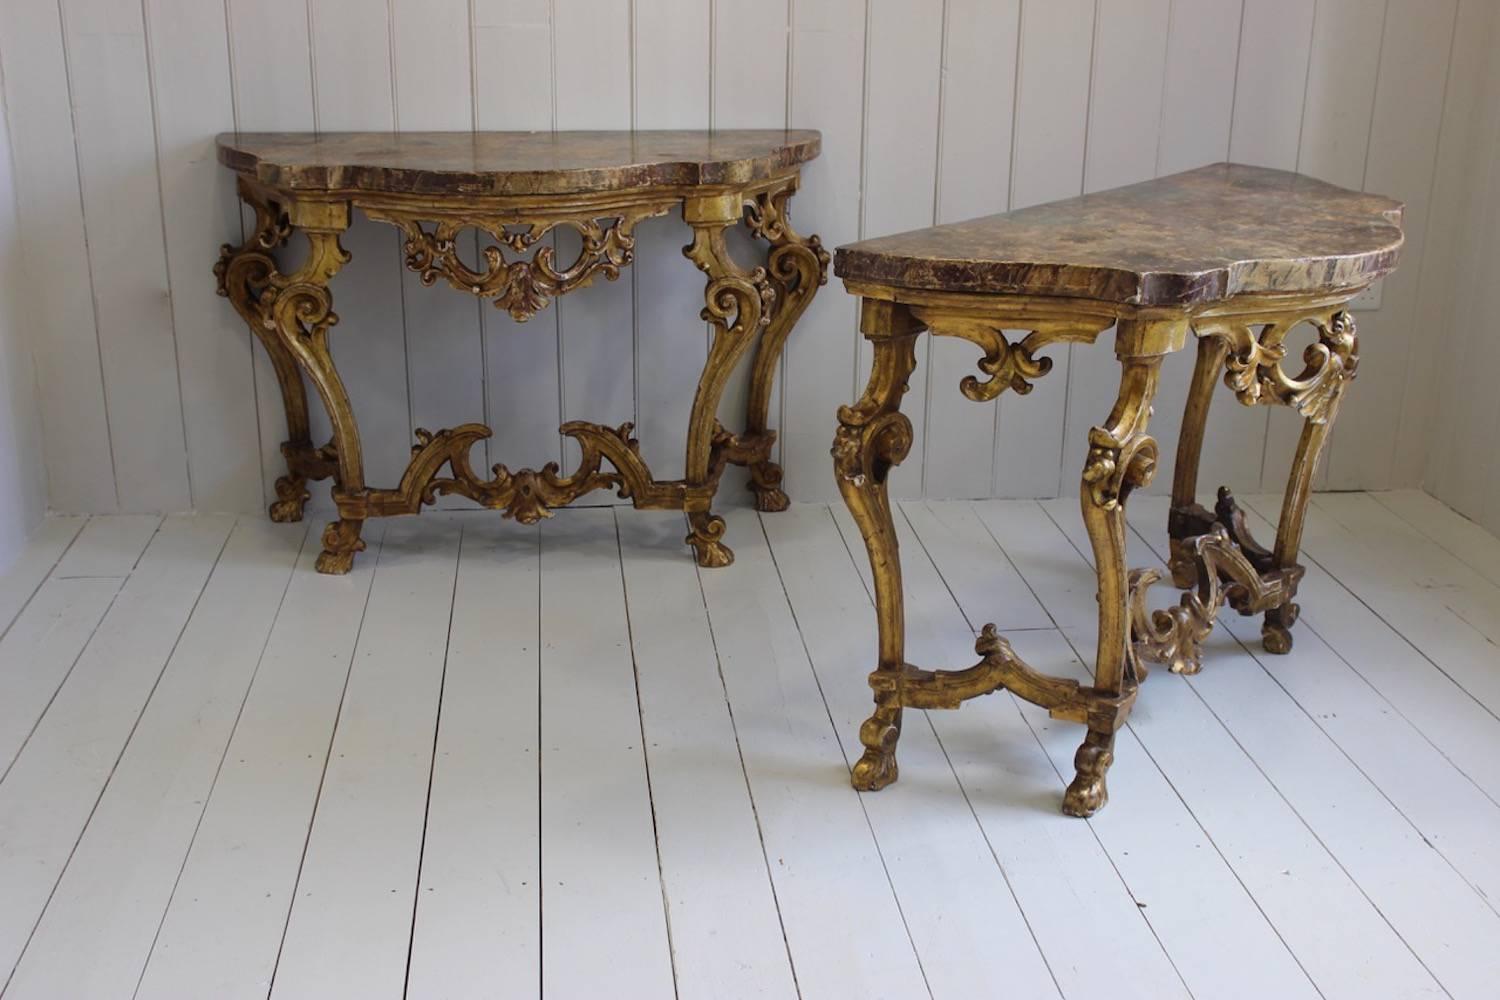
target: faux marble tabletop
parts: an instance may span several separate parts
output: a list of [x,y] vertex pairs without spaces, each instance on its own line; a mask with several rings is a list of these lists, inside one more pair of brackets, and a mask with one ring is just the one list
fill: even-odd
[[1395,268],[1402,243],[1402,204],[1389,198],[1353,191],[1291,172],[1225,162],[1137,184],[978,219],[861,241],[837,249],[834,272],[849,282],[938,291],[1075,297],[1148,306],[1206,303],[1249,292],[1308,292],[1361,287]]
[[220,162],[270,187],[284,190],[357,191],[404,194],[541,195],[615,191],[663,186],[740,185],[779,175],[819,155],[821,135],[815,130],[770,130],[664,131],[245,133],[224,133],[217,139]]

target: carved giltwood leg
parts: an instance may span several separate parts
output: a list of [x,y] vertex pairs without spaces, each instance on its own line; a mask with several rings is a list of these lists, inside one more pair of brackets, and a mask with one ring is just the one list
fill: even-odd
[[300,522],[309,496],[307,488],[308,471],[328,473],[327,463],[319,463],[323,450],[314,448],[310,436],[308,403],[297,361],[275,330],[266,325],[260,305],[261,296],[279,275],[271,252],[286,242],[292,228],[285,208],[242,180],[239,185],[240,198],[256,212],[254,231],[241,246],[222,245],[219,259],[214,268],[220,295],[227,298],[269,355],[280,389],[287,422],[287,438],[280,447],[289,471],[274,482],[277,499],[269,506],[269,516],[276,522]]
[[339,242],[339,235],[348,225],[349,210],[346,203],[299,205],[294,220],[308,238],[308,256],[300,268],[290,275],[274,274],[257,302],[263,328],[271,332],[298,362],[316,388],[331,420],[336,465],[334,498],[341,518],[328,526],[323,535],[323,550],[315,564],[320,573],[341,574],[350,571],[354,554],[365,547],[360,535],[365,513],[366,494],[359,434],[347,394],[329,350],[328,332],[338,321],[327,284],[350,258]]
[[[730,258],[724,239],[725,230],[738,221],[741,206],[737,196],[689,198],[684,205],[684,218],[693,229],[693,242],[683,251],[708,277],[702,317],[716,328],[707,359],[692,405],[687,442],[684,480],[691,486],[715,485],[723,470],[722,449],[726,447],[717,416],[723,390],[733,370],[767,322],[776,294],[764,268],[746,271]],[[685,541],[693,547],[699,566],[722,567],[733,562],[733,552],[721,542],[725,527],[723,519],[710,511],[707,499],[691,503],[687,509],[691,530]]]
[[[1296,390],[1285,399],[1303,415],[1304,423],[1283,501],[1273,553],[1274,567],[1284,570],[1296,567],[1312,480],[1343,395],[1358,370],[1358,345],[1356,328],[1352,315],[1343,310],[1332,315],[1326,324],[1319,325],[1319,340],[1305,352],[1306,369],[1295,381]],[[1291,629],[1301,612],[1295,601],[1295,581],[1283,603],[1267,611],[1262,626],[1263,647],[1272,654],[1286,654],[1292,649]]]
[[[1096,653],[1094,691],[1103,696],[1118,696],[1137,682],[1130,650],[1125,505],[1130,491],[1149,482],[1155,470],[1158,447],[1146,431],[1161,366],[1161,355],[1134,356],[1121,354],[1122,375],[1117,399],[1105,425],[1090,428],[1088,455],[1082,477],[1081,509],[1092,547],[1098,579],[1099,627]],[[1088,733],[1075,756],[1076,775],[1064,794],[1063,812],[1087,818],[1107,803],[1106,773],[1113,760],[1115,724],[1105,729],[1099,720],[1090,720]],[[1122,320],[1117,336],[1121,347],[1134,339],[1147,339],[1150,330],[1133,329],[1147,324]]]
[[1227,352],[1227,343],[1220,337],[1202,337],[1197,342],[1197,356],[1184,413],[1175,461],[1172,497],[1169,518],[1169,564],[1174,584],[1181,589],[1191,588],[1196,582],[1196,563],[1184,545],[1185,541],[1208,530],[1214,522],[1214,515],[1197,503],[1197,481],[1207,419],[1212,399]]
[[[746,219],[751,231],[771,244],[767,267],[776,290],[776,306],[759,340],[751,371],[745,431],[746,439],[769,436],[769,410],[777,369],[789,332],[806,309],[818,287],[826,283],[829,257],[817,235],[803,238],[790,227],[786,203],[797,187],[795,178],[782,189],[761,194],[746,207]],[[750,483],[758,510],[766,512],[786,510],[788,499],[781,487],[783,475],[781,467],[767,457],[749,465]]]
[[888,471],[904,459],[913,441],[910,421],[898,411],[915,363],[915,342],[923,328],[904,307],[865,299],[862,304],[861,329],[873,347],[873,368],[863,397],[852,406],[839,407],[839,426],[832,449],[836,479],[842,495],[862,534],[872,566],[879,639],[877,668],[870,681],[875,691],[875,713],[861,725],[860,738],[865,750],[852,772],[853,787],[864,791],[877,790],[895,781],[898,773],[895,754],[902,719],[900,677],[904,670],[904,610],[898,547],[887,490]]

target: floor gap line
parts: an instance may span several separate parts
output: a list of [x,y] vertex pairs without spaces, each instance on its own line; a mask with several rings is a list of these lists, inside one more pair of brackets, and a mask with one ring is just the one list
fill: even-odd
[[[822,701],[846,768],[852,773],[852,768],[835,720],[795,608],[788,591],[762,518],[758,517],[782,594],[797,630],[800,644]],[[885,857],[862,795],[857,795],[860,807],[871,835],[873,845],[879,858],[895,904],[899,913],[919,971],[928,990],[929,1000],[933,1000],[930,983],[920,954],[916,947],[905,912],[895,888]],[[832,518],[831,508],[826,508]]]

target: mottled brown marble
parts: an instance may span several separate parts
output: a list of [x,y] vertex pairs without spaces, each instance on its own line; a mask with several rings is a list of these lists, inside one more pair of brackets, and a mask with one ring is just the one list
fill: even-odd
[[723,130],[719,131],[308,133],[224,133],[218,139],[219,161],[271,188],[289,191],[357,191],[403,194],[541,195],[613,191],[662,186],[741,185],[780,175],[819,155],[820,133],[812,130]]
[[1395,268],[1403,240],[1401,202],[1353,191],[1295,173],[1235,164],[1217,164],[1134,185],[983,218],[862,241],[837,249],[834,273],[850,282],[939,291],[1075,297],[1146,306],[1198,304],[1254,292],[1302,292],[1361,287]]

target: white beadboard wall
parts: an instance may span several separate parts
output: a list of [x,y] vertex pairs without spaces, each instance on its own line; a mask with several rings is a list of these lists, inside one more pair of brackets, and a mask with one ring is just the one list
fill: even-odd
[[[217,245],[242,236],[229,176],[215,164],[212,137],[221,130],[473,129],[815,127],[825,146],[793,208],[798,228],[838,243],[1099,190],[1226,158],[1296,170],[1405,199],[1409,245],[1403,269],[1385,284],[1382,308],[1359,316],[1365,355],[1321,481],[1328,487],[1378,489],[1420,482],[1436,383],[1423,349],[1424,251],[1453,237],[1429,230],[1436,181],[1483,84],[1493,0],[215,0],[3,0],[0,4],[0,66],[13,82],[7,96],[53,508],[63,511],[247,510],[262,505],[281,466],[282,414],[270,368],[212,283]],[[566,418],[637,422],[647,458],[661,477],[679,475],[686,413],[705,351],[699,274],[678,254],[687,234],[678,219],[642,225],[637,262],[622,278],[565,298],[526,325],[446,287],[424,288],[402,268],[396,230],[360,220],[345,240],[354,260],[335,283],[336,349],[362,425],[371,484],[395,484],[415,429],[482,419],[497,428],[487,458],[514,466],[570,458],[555,429]],[[974,405],[955,390],[978,356],[969,344],[931,341],[906,403],[919,437],[893,488],[907,497],[1047,496],[1075,492],[1087,427],[1108,413],[1116,375],[1109,344],[1054,350],[1055,367],[1031,395]],[[792,335],[778,408],[789,490],[798,500],[835,497],[827,455],[835,407],[857,393],[868,354],[856,335],[855,302],[831,282]],[[1279,489],[1298,431],[1291,414],[1239,407],[1226,392],[1215,402],[1203,483]],[[1174,447],[1191,356],[1171,358],[1154,425],[1166,456]],[[724,417],[737,424],[744,383],[727,393]]]
[[[0,115],[0,570],[5,570],[46,511],[46,491],[41,429],[35,389],[35,374],[25,334],[29,323],[25,310],[27,299],[22,293],[21,251],[16,220],[16,189],[9,132],[4,117]],[[0,76],[0,95],[6,86]]]
[[1434,240],[1424,259],[1417,313],[1430,342],[1413,351],[1414,375],[1436,386],[1423,398],[1424,408],[1413,413],[1413,426],[1400,442],[1417,441],[1426,464],[1423,487],[1493,533],[1500,534],[1500,464],[1495,443],[1500,439],[1500,396],[1494,379],[1500,368],[1500,338],[1496,330],[1494,290],[1500,287],[1500,100],[1500,59],[1494,58],[1500,37],[1500,15],[1491,7],[1484,16],[1464,9],[1453,59],[1454,73],[1476,82],[1454,93],[1444,110],[1433,207],[1433,226],[1449,234],[1445,240]]

